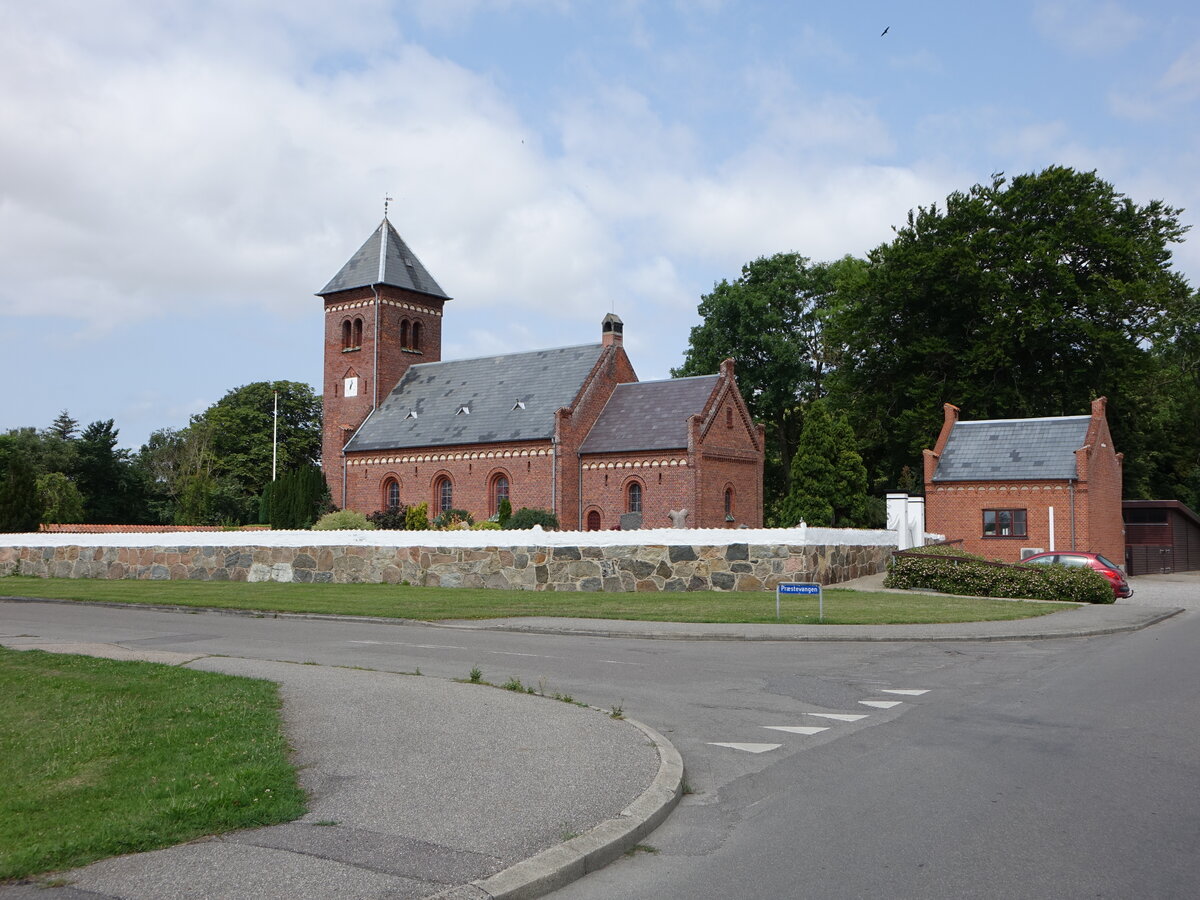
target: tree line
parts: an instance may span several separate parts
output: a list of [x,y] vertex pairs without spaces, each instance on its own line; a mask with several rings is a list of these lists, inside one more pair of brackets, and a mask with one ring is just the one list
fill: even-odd
[[[232,390],[202,413],[192,416],[187,427],[157,429],[137,452],[118,448],[119,433],[113,419],[95,421],[83,428],[65,409],[47,428],[25,427],[0,434],[0,531],[31,531],[41,523],[231,525],[265,522],[281,527],[307,527],[328,505],[328,494],[318,468],[321,442],[321,402],[310,386],[295,381],[255,382]],[[274,414],[278,394],[278,423]],[[273,469],[279,480],[272,484]]]
[[1157,200],[1139,206],[1093,173],[1057,166],[1011,178],[999,175],[910,214],[892,240],[859,257],[817,263],[793,251],[747,262],[736,280],[719,282],[700,302],[701,324],[693,328],[679,376],[715,373],[722,358],[733,357],[749,409],[767,426],[766,516],[770,524],[882,525],[884,491],[922,489],[921,449],[932,446],[941,427],[943,402],[961,407],[965,419],[1044,417],[1087,414],[1091,399],[1105,395],[1114,445],[1125,454],[1125,498],[1176,499],[1200,509],[1200,297],[1173,267],[1171,250],[1186,234],[1179,210]]

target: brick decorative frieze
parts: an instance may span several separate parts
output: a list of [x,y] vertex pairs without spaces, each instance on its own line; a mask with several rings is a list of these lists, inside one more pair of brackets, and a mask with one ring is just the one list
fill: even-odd
[[[380,298],[379,302],[383,305],[439,317],[443,316],[443,311],[424,304],[417,304],[385,298]],[[331,304],[325,307],[326,314],[340,312],[355,309],[370,307],[375,304],[374,297],[355,301]]]
[[723,545],[672,545],[521,547],[370,547],[356,546],[256,547],[188,546],[92,547],[81,545],[54,547],[0,547],[0,575],[17,574],[39,577],[69,578],[324,583],[379,583],[564,592],[639,592],[772,590],[783,580],[832,584],[884,571],[895,545],[766,545],[734,543]]

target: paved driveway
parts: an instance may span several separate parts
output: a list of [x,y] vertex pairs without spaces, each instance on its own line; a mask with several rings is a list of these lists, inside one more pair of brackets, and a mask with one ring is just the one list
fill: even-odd
[[1193,571],[1163,575],[1146,575],[1129,577],[1129,581],[1134,590],[1134,597],[1118,600],[1117,604],[1135,604],[1160,607],[1167,606],[1175,606],[1190,609],[1200,609],[1200,571]]

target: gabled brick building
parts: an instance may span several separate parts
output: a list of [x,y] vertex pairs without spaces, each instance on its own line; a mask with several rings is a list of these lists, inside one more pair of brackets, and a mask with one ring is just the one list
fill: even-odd
[[960,421],[958,407],[944,405],[944,423],[934,448],[924,450],[926,529],[962,541],[966,550],[1006,562],[1019,562],[1023,550],[1073,549],[1101,553],[1113,560],[1125,560],[1125,545],[1122,518],[1122,454],[1115,452],[1105,415],[1106,398],[1092,401],[1090,415],[1031,419]]
[[336,505],[364,512],[428,502],[431,515],[448,508],[467,509],[477,520],[494,515],[505,496],[516,510],[522,506],[552,509],[566,529],[670,526],[668,511],[687,509],[689,527],[759,527],[762,523],[763,427],[753,422],[738,390],[732,361],[725,361],[716,375],[640,383],[623,347],[623,322],[612,313],[603,318],[600,343],[468,360],[441,362],[442,308],[449,298],[386,220],[319,294],[325,302],[323,469]]

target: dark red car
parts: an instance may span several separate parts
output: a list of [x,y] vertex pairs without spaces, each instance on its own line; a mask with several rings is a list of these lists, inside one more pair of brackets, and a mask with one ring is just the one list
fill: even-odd
[[1037,565],[1058,564],[1076,567],[1088,566],[1103,575],[1110,583],[1117,598],[1127,598],[1133,595],[1133,591],[1121,569],[1102,554],[1078,551],[1050,551],[1029,556],[1021,561],[1022,565]]

